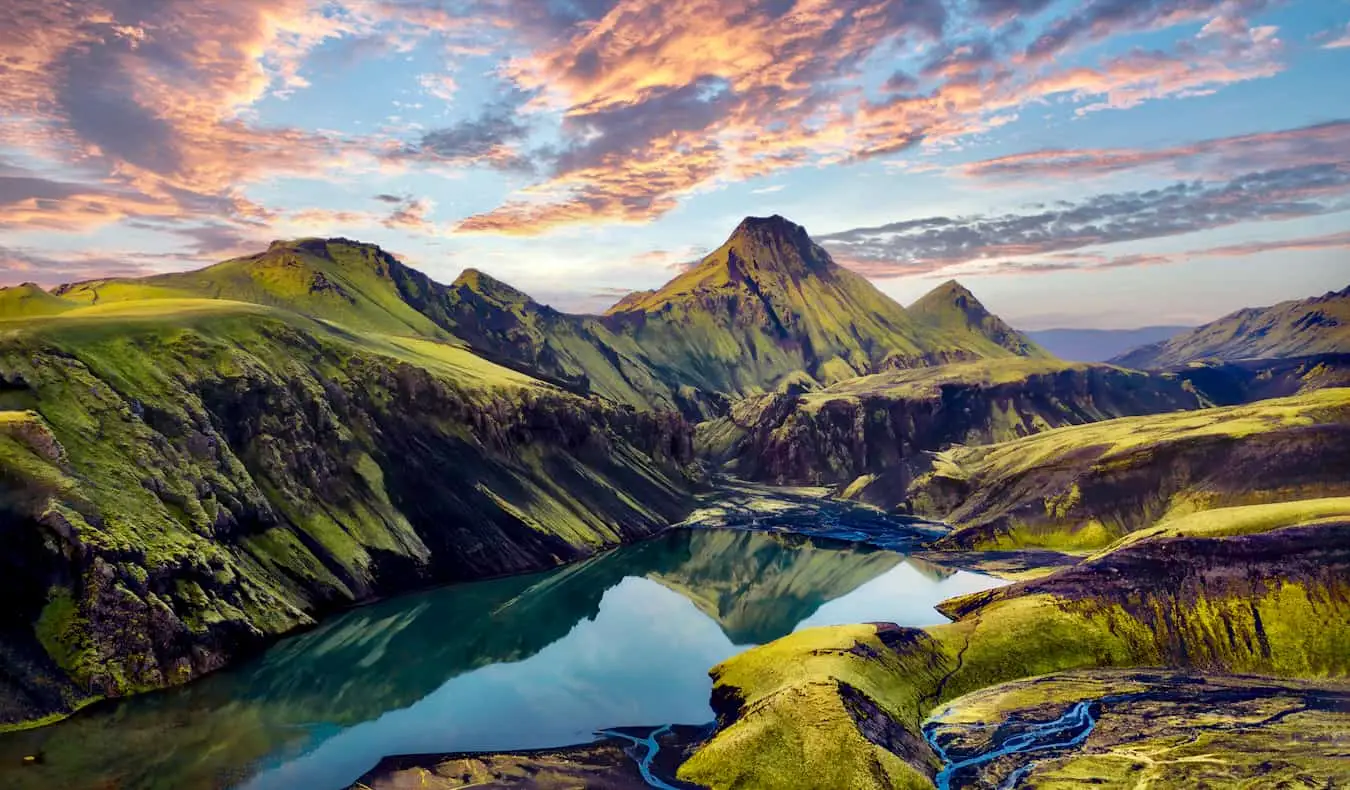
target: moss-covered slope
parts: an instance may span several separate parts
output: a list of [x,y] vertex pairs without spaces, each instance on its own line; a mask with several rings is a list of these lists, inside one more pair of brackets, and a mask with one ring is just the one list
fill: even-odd
[[884,497],[886,490],[902,497],[915,465],[923,463],[927,452],[956,443],[987,443],[1007,440],[1061,426],[1082,424],[1121,416],[1197,408],[1202,402],[1176,378],[1106,366],[1044,359],[1008,358],[950,364],[931,368],[894,371],[848,380],[814,392],[795,389],[736,402],[727,416],[698,426],[699,451],[743,477],[779,483],[845,485],[857,480],[856,492],[870,487],[870,497]]
[[679,770],[682,778],[716,788],[753,786],[930,788],[943,763],[922,735],[921,722],[942,702],[1000,683],[1066,670],[1103,667],[1170,666],[1220,673],[1273,674],[1299,678],[1345,678],[1350,669],[1350,524],[1342,520],[1229,537],[1160,537],[1133,544],[1040,579],[958,599],[945,608],[957,621],[921,630],[874,624],[808,630],[742,654],[714,668],[713,704],[719,715],[719,732]]
[[221,301],[157,300],[95,305],[0,332],[0,526],[5,544],[0,575],[7,603],[0,627],[0,722],[15,723],[66,710],[87,700],[183,682],[329,609],[412,585],[529,570],[584,556],[602,547],[650,534],[687,510],[683,466],[691,459],[690,434],[678,415],[634,412],[576,396],[442,342],[367,332],[360,334],[265,307]]
[[988,356],[1010,357],[1016,354],[963,323],[936,325],[917,319],[863,278],[836,264],[825,250],[812,241],[804,228],[776,216],[746,219],[720,248],[659,290],[630,295],[608,311],[604,323],[617,334],[629,339],[658,372],[680,370],[684,381],[703,390],[743,394],[775,387],[796,375],[827,383],[890,368],[903,368]]
[[1161,342],[1134,349],[1113,359],[1114,363],[1137,368],[1164,368],[1207,359],[1234,360],[1350,352],[1350,286],[1343,290],[1304,300],[1286,301],[1269,307],[1244,309]]
[[905,505],[917,513],[947,520],[957,529],[938,545],[949,549],[986,550],[1038,547],[1075,551],[1098,549],[1127,534],[1167,519],[1214,508],[1350,495],[1350,389],[1336,388],[1241,406],[1122,419],[1060,429],[992,446],[957,448],[938,454],[930,471],[911,484]]
[[970,291],[955,280],[950,280],[933,289],[907,308],[909,314],[922,322],[946,332],[969,337],[977,344],[986,345],[981,351],[988,356],[998,356],[1001,349],[1020,356],[1049,358],[1054,356],[1014,329],[988,310]]

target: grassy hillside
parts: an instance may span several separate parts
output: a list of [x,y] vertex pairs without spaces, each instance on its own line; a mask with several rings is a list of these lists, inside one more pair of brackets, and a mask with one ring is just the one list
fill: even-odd
[[984,443],[1008,440],[1054,428],[1122,416],[1197,408],[1202,402],[1176,378],[1099,365],[1060,362],[1052,359],[1012,357],[888,372],[847,380],[815,391],[791,391],[751,398],[735,404],[726,417],[699,425],[699,451],[742,477],[779,483],[844,484],[858,481],[853,493],[869,501],[903,497],[914,467],[926,463],[927,453],[957,443]]
[[1129,351],[1113,359],[1114,363],[1137,368],[1164,368],[1202,360],[1236,360],[1350,352],[1350,286],[1343,290],[1304,300],[1283,302],[1269,307],[1244,309],[1166,340]]
[[17,286],[0,287],[0,321],[13,320],[23,320],[41,316],[55,315],[71,309],[77,305],[52,294],[33,283],[25,283]]
[[861,277],[839,266],[800,227],[778,216],[746,219],[725,243],[698,264],[657,291],[634,294],[612,307],[604,319],[607,327],[633,344],[620,347],[646,356],[656,371],[681,371],[689,384],[707,390],[744,394],[769,389],[796,375],[827,383],[889,368],[922,366],[950,360],[1015,354],[967,326],[932,325],[916,318]]
[[443,338],[450,334],[411,306],[399,294],[394,278],[406,267],[377,247],[344,239],[304,239],[288,242],[274,242],[267,251],[194,271],[131,279],[97,280],[58,287],[54,293],[67,300],[89,305],[156,299],[218,299],[277,307],[315,318],[335,322],[352,329]]
[[937,287],[908,307],[907,312],[920,321],[949,334],[970,337],[974,347],[987,356],[1000,356],[1000,351],[1009,351],[1018,356],[1031,357],[1053,357],[1050,353],[988,311],[969,290],[953,279]]
[[0,525],[5,543],[0,579],[8,604],[0,625],[0,723],[17,723],[68,710],[89,700],[184,682],[336,607],[413,585],[543,568],[654,532],[687,509],[682,466],[692,458],[688,431],[676,415],[619,410],[486,361],[467,350],[428,338],[351,331],[275,308],[220,300],[159,299],[99,304],[0,328]]
[[[955,622],[920,630],[873,624],[806,630],[735,657],[713,669],[719,732],[680,768],[680,777],[713,788],[749,786],[931,788],[943,762],[924,736],[923,722],[931,713],[943,713],[943,703],[998,684],[1070,670],[1107,667],[1177,667],[1206,673],[1263,674],[1308,679],[1344,678],[1350,671],[1350,522],[1343,521],[1236,536],[1156,539],[1130,545],[1041,579],[957,599],[948,609]],[[1246,762],[1241,744],[1212,749],[1209,765],[1194,765],[1197,787],[1245,769],[1252,780],[1270,773]],[[1159,700],[1133,696],[1140,684],[1124,677],[1096,694],[1122,715]],[[1281,741],[1260,743],[1280,756],[1295,742],[1319,736],[1330,722],[1304,717]],[[1115,762],[1103,779],[1110,786],[1133,786],[1138,760]],[[1322,773],[1337,764],[1334,751],[1312,762]],[[985,728],[996,715],[986,711],[975,715]],[[1205,722],[1191,720],[1184,735],[1191,736]],[[934,735],[951,746],[951,732],[940,730]],[[1006,734],[985,729],[983,741]]]
[[1338,388],[1240,406],[1114,420],[1055,430],[993,446],[957,448],[938,454],[930,472],[912,483],[907,502],[916,513],[943,518],[957,528],[941,545],[972,550],[1039,548],[1078,551],[1100,549],[1127,534],[1169,519],[1212,508],[1350,495],[1350,389]]

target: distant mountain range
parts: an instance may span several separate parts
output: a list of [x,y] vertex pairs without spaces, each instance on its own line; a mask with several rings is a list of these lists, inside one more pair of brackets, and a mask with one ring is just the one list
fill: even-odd
[[964,287],[946,282],[907,310],[858,275],[836,264],[801,226],[777,216],[745,219],[719,249],[657,291],[630,294],[602,316],[569,315],[540,304],[526,294],[477,270],[468,270],[447,287],[371,245],[340,238],[273,242],[268,250],[196,271],[132,279],[105,279],[60,286],[49,294],[30,286],[0,292],[0,314],[54,314],[84,306],[145,299],[222,299],[277,307],[358,330],[463,342],[491,361],[524,369],[578,391],[593,392],[632,406],[674,408],[694,416],[708,413],[708,398],[742,396],[801,379],[826,384],[869,373],[955,361],[1049,354],[986,310]]
[[1268,307],[1243,309],[1217,320],[1161,341],[1140,347],[1112,358],[1112,363],[1135,368],[1167,368],[1200,361],[1232,361],[1248,359],[1296,357],[1350,351],[1350,286],[1343,290],[1308,299],[1282,302]]
[[1023,333],[1049,352],[1064,360],[1087,362],[1102,362],[1144,345],[1160,342],[1192,328],[1188,326],[1149,326],[1132,329],[1098,329],[1056,328],[1028,331]]

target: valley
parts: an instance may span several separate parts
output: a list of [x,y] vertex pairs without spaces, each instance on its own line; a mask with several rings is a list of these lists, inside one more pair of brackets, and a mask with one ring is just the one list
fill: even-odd
[[1270,775],[1309,786],[1350,782],[1343,760],[1350,627],[1350,366],[1339,293],[1245,312],[1101,362],[1060,361],[953,280],[904,307],[832,258],[801,226],[778,216],[745,219],[725,242],[658,289],[630,294],[599,315],[565,314],[474,268],[444,286],[376,246],[341,238],[292,240],[194,272],[0,289],[0,584],[8,603],[0,620],[0,769],[8,787],[246,788],[455,786],[589,783],[599,787],[963,787],[1239,783]]

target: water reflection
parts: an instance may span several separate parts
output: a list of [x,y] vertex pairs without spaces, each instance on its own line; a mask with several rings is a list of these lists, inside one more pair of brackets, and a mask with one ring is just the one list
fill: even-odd
[[[15,788],[210,788],[241,785],[252,789],[344,787],[386,754],[540,747],[585,741],[601,727],[659,723],[699,723],[709,720],[707,668],[739,651],[810,625],[878,620],[916,625],[942,621],[931,606],[942,598],[992,586],[993,580],[967,573],[935,572],[889,552],[788,536],[726,531],[673,531],[658,539],[550,573],[451,587],[393,599],[345,614],[306,634],[283,641],[257,660],[174,691],[92,709],[52,728],[0,737],[0,784]],[[21,755],[41,751],[44,764],[20,767]]]

